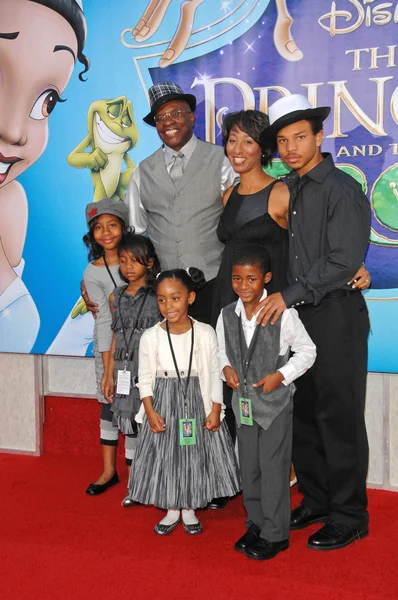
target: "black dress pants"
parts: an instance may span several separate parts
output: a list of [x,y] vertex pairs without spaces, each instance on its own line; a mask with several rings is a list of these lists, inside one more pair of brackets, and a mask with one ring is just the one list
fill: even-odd
[[312,368],[296,381],[297,390],[294,397],[293,448],[293,459],[300,490],[304,495],[302,504],[310,509],[329,512],[332,520],[356,528],[366,527],[368,522],[366,483],[368,464],[368,443],[364,417],[367,368],[367,341],[369,330],[369,320],[365,300],[360,292],[347,293],[344,297],[335,297],[333,293],[323,299],[318,306],[304,305],[298,309],[300,317],[317,348],[317,358]]

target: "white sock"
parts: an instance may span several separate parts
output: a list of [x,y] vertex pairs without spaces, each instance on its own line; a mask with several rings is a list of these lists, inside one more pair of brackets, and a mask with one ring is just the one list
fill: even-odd
[[180,511],[178,510],[168,510],[167,514],[159,523],[159,524],[167,526],[174,524],[178,519],[180,515]]
[[182,519],[184,524],[189,525],[194,525],[199,523],[199,521],[195,514],[194,510],[190,509],[183,509],[182,512]]

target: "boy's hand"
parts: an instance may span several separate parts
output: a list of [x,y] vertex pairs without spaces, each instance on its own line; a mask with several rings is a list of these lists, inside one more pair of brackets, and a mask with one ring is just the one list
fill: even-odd
[[148,421],[150,428],[153,433],[157,433],[164,432],[166,427],[166,425],[163,418],[162,418],[160,414],[153,410],[148,413],[147,415]]
[[226,380],[227,385],[232,388],[236,390],[239,388],[239,381],[238,376],[236,372],[232,367],[228,366],[227,366],[223,368],[223,373]]
[[264,392],[270,392],[276,389],[281,383],[284,379],[284,377],[280,371],[277,371],[264,377],[259,381],[252,386],[255,388],[262,386]]
[[261,307],[261,309],[257,317],[257,324],[265,326],[270,319],[273,326],[278,320],[282,314],[287,308],[284,300],[282,294],[278,292],[270,295],[259,303],[255,310],[257,312]]
[[221,404],[218,404],[214,403],[213,406],[212,412],[210,413],[206,419],[204,428],[214,432],[218,431],[220,426],[220,422]]

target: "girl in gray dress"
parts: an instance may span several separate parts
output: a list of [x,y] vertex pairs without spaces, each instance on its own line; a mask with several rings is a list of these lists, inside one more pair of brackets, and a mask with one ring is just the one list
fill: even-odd
[[[161,273],[157,281],[157,298],[160,311],[165,320],[145,332],[141,339],[139,354],[139,391],[143,403],[136,420],[142,423],[136,454],[133,462],[129,485],[131,500],[146,504],[152,504],[168,510],[167,515],[154,527],[157,535],[167,535],[176,527],[182,517],[185,532],[190,535],[201,533],[202,527],[194,511],[198,508],[205,507],[214,497],[234,496],[240,489],[237,463],[230,435],[223,419],[222,387],[217,360],[217,345],[215,333],[211,326],[191,319],[188,315],[188,307],[195,301],[194,283],[190,275],[181,269]],[[203,273],[194,268],[189,270],[198,282],[198,275]]]
[[[128,439],[134,453],[138,428],[135,418],[141,404],[138,389],[138,351],[140,339],[145,330],[151,327],[161,319],[153,286],[159,270],[159,263],[152,242],[146,237],[128,232],[121,240],[118,247],[119,264],[121,276],[126,283],[116,288],[110,296],[109,302],[113,315],[112,324],[113,336],[105,379],[104,392],[107,401],[111,403],[111,411],[113,415],[113,423]],[[132,501],[127,496],[122,503],[124,507],[132,505]],[[127,467],[130,473],[131,460]]]

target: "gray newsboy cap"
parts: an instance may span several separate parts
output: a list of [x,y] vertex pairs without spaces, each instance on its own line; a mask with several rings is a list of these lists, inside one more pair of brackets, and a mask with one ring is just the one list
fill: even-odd
[[89,226],[90,222],[95,218],[100,216],[103,214],[110,214],[116,216],[121,219],[124,223],[128,224],[128,207],[123,201],[119,200],[115,200],[111,198],[105,198],[97,202],[93,202],[87,205],[85,210],[87,226]]

